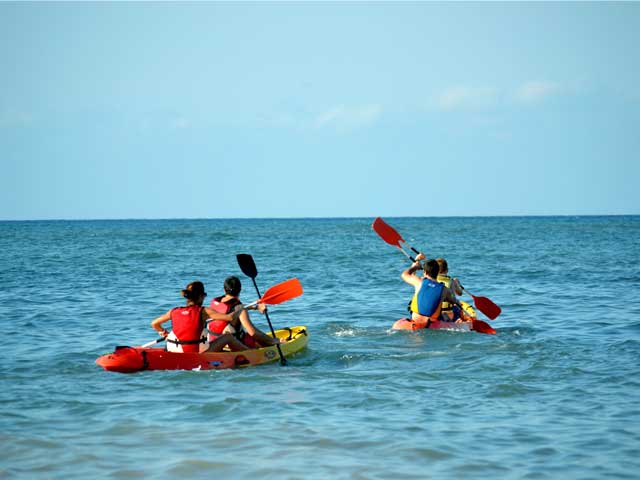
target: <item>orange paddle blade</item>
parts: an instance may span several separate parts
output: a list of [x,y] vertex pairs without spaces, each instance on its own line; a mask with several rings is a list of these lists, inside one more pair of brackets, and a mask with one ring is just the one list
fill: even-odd
[[262,297],[255,303],[274,305],[282,303],[302,295],[303,289],[300,282],[297,278],[293,278],[273,286],[266,290]]
[[373,230],[387,243],[396,247],[401,248],[399,241],[400,242],[404,242],[404,240],[398,232],[393,228],[386,223],[378,216],[374,221],[372,225]]

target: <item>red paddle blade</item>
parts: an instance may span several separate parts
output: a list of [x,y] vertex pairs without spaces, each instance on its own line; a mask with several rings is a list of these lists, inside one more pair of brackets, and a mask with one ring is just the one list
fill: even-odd
[[293,278],[273,286],[266,290],[263,296],[255,303],[274,305],[282,303],[302,295],[303,289],[300,282],[297,278]]
[[493,320],[499,316],[501,312],[501,308],[488,298],[486,297],[478,297],[471,295],[474,301],[475,306],[484,314],[490,319]]
[[374,221],[372,225],[373,230],[387,243],[396,247],[401,248],[399,242],[404,242],[404,240],[398,232],[386,223],[378,216]]
[[473,319],[472,322],[472,329],[477,332],[479,333],[488,334],[497,334],[496,330],[492,328],[489,324],[481,320]]

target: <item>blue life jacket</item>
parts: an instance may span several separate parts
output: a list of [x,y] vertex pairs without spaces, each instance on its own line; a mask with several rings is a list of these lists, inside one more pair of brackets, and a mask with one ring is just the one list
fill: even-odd
[[441,306],[441,299],[445,285],[427,278],[423,278],[421,288],[413,298],[411,304],[411,311],[430,318],[436,319],[440,316]]

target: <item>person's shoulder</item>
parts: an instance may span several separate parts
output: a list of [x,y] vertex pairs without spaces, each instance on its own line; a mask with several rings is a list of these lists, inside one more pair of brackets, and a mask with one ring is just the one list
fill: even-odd
[[424,278],[425,277],[420,277],[414,274],[408,274],[408,275],[404,277],[408,283],[409,283],[414,286],[418,287],[422,285]]

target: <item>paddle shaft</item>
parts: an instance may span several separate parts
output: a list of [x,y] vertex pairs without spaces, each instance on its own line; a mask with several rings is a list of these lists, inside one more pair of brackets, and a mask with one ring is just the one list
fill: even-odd
[[[276,345],[280,358],[280,362],[283,367],[287,363],[285,358],[281,350],[279,340],[276,335],[270,319],[269,315],[266,310],[264,313],[271,331],[273,338],[277,341]],[[258,287],[256,282],[255,277],[251,277],[254,286],[258,297],[262,297]]]
[[166,337],[162,337],[162,338],[149,342],[141,346],[140,348],[148,348],[154,345],[162,342],[166,340]]
[[[413,263],[416,261],[414,257],[413,257],[407,252],[399,245],[398,246],[398,247],[403,254]],[[415,251],[412,247],[411,246],[412,250],[414,250]],[[416,251],[417,254],[418,252]]]

